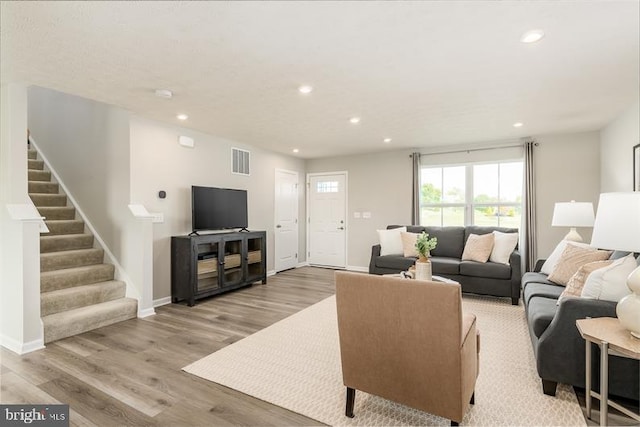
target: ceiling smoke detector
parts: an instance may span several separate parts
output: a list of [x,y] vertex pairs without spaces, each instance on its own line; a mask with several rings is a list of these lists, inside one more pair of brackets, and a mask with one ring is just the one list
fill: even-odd
[[172,91],[165,89],[156,89],[155,91],[155,95],[158,97],[166,99],[171,99],[173,95]]

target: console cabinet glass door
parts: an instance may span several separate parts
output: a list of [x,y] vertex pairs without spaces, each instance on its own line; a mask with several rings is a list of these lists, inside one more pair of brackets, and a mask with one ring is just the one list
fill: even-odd
[[243,239],[240,237],[225,236],[220,243],[224,249],[224,256],[222,259],[221,269],[223,273],[221,286],[235,286],[244,281],[242,267]]
[[196,255],[197,268],[196,269],[195,294],[198,294],[220,288],[219,274],[221,270],[219,258],[221,243],[219,240],[204,241],[198,241],[194,239],[194,251]]
[[246,280],[249,282],[253,282],[261,280],[265,277],[266,261],[266,242],[263,233],[256,233],[253,235],[247,237],[246,242],[247,246],[246,251],[246,266],[247,270],[246,275]]

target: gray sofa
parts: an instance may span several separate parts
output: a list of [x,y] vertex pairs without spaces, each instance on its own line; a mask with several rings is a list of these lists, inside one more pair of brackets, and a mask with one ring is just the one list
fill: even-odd
[[[578,298],[563,298],[559,306],[556,302],[565,288],[547,280],[547,275],[539,272],[544,260],[539,260],[533,272],[526,272],[522,279],[522,295],[539,376],[542,380],[543,392],[548,395],[555,396],[557,382],[585,388],[585,342],[581,337],[576,327],[575,320],[590,317],[616,317],[616,302]],[[640,361],[612,356],[609,360],[609,393],[614,395],[637,400],[639,396],[638,382]],[[594,388],[599,391],[599,349],[594,344],[592,357]],[[628,253],[614,252],[611,257],[615,259]]]
[[[520,297],[521,263],[520,253],[517,249],[511,254],[509,265],[495,263],[491,262],[483,263],[461,260],[465,244],[470,234],[480,235],[490,233],[495,230],[506,233],[513,233],[519,230],[508,228],[471,226],[463,227],[439,227],[407,226],[407,232],[420,233],[425,230],[432,237],[439,239],[436,247],[431,253],[432,270],[434,275],[442,276],[460,282],[463,292],[505,297],[510,297],[513,305],[517,305]],[[391,274],[405,271],[415,263],[416,257],[405,257],[401,255],[380,255],[381,249],[380,245],[373,245],[369,269],[369,274]],[[401,227],[398,225],[391,225],[386,228],[391,229]]]

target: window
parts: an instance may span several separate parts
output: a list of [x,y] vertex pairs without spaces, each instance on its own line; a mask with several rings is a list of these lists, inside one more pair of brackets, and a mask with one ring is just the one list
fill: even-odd
[[477,225],[519,228],[521,221],[521,208],[523,164],[519,161],[487,164],[477,164],[462,166],[423,167],[421,170],[420,225],[452,226]]
[[338,181],[318,181],[316,191],[319,193],[335,193],[339,191],[339,185]]

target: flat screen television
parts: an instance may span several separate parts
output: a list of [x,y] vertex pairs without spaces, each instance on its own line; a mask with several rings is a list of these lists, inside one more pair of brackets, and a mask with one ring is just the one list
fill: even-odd
[[248,225],[247,196],[247,190],[241,190],[229,189],[210,187],[192,186],[192,226],[193,232],[209,230],[236,229],[234,228],[246,229]]

